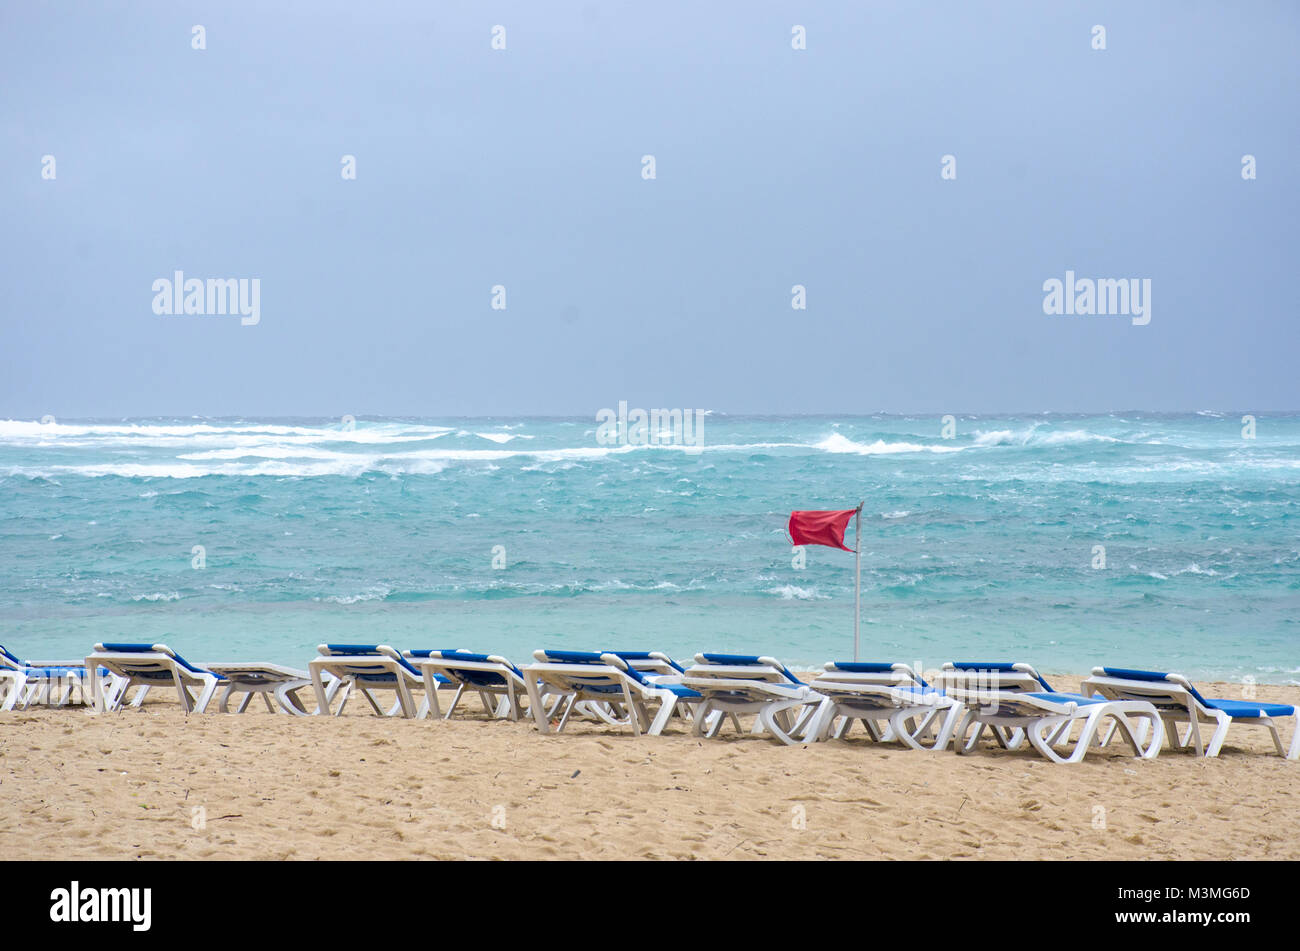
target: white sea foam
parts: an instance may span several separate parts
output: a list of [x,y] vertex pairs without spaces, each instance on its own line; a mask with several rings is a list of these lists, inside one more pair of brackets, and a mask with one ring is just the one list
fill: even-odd
[[343,605],[347,605],[374,600],[382,600],[390,594],[392,589],[384,585],[374,585],[362,592],[354,595],[332,595],[321,598],[313,599]]
[[854,453],[862,455],[894,454],[923,452],[944,453],[960,452],[963,447],[959,446],[933,445],[905,442],[886,442],[879,439],[871,443],[856,442],[836,432],[815,444],[813,448],[832,453]]
[[1011,445],[1016,446],[1042,445],[1047,446],[1080,444],[1090,442],[1117,443],[1123,441],[1118,438],[1079,430],[1039,432],[1039,426],[1036,424],[1027,429],[1018,431],[1007,429],[977,432],[973,441],[974,446],[982,448]]
[[820,594],[815,587],[807,588],[787,584],[779,587],[767,589],[767,593],[779,595],[784,600],[822,600],[829,599],[829,596]]

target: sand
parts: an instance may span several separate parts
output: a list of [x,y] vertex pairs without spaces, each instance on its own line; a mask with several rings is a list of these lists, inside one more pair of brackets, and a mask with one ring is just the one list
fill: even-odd
[[[564,734],[541,736],[531,724],[485,720],[470,703],[471,718],[447,722],[378,718],[358,699],[342,718],[272,716],[259,703],[244,715],[188,715],[159,689],[141,709],[99,716],[72,707],[0,714],[0,853],[7,859],[577,859],[979,859],[1300,859],[1300,764],[1276,756],[1266,730],[1235,727],[1217,760],[1167,750],[1155,761],[1136,760],[1116,748],[1091,753],[1080,765],[1053,765],[1030,750],[922,753],[859,738],[791,748],[756,736],[698,741],[677,725],[664,737],[638,739],[605,724],[574,722]],[[1259,698],[1300,704],[1300,688],[1259,686]],[[1209,695],[1239,697],[1240,685],[1215,685]]]

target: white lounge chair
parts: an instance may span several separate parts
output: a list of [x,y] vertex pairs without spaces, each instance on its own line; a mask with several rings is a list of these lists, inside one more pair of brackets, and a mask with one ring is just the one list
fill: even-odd
[[[335,693],[342,695],[335,715],[341,715],[354,686],[362,695],[377,715],[400,715],[406,718],[424,717],[432,701],[427,697],[417,709],[412,691],[424,690],[423,675],[393,647],[384,645],[323,644],[318,646],[318,656],[309,662],[309,673],[317,700],[316,715],[329,715]],[[396,696],[395,704],[386,711],[378,705],[373,695],[375,690],[393,690]],[[336,680],[328,691],[325,678],[328,674]]]
[[[1237,723],[1261,726],[1269,730],[1278,753],[1291,760],[1300,758],[1300,727],[1294,705],[1247,700],[1206,699],[1187,678],[1179,674],[1119,668],[1096,667],[1092,676],[1083,682],[1083,689],[1095,691],[1108,698],[1119,700],[1143,700],[1153,705],[1166,725],[1171,745],[1177,748],[1193,747],[1197,754],[1212,757],[1219,754],[1231,725]],[[1293,735],[1289,751],[1285,748],[1277,726],[1278,719],[1292,719]],[[1208,744],[1203,743],[1200,728],[1202,723],[1215,725]],[[1187,724],[1186,734],[1179,736],[1178,724]]]
[[[987,691],[992,697],[1002,693],[1033,692],[1057,692],[1032,665],[1026,663],[997,661],[961,661],[945,663],[934,680],[934,685],[945,690],[956,686],[966,690]],[[976,732],[972,742],[977,742],[986,726],[998,744],[1005,749],[1018,749],[1025,739],[1024,731],[1018,728],[1006,728],[976,722]],[[1061,728],[1062,732],[1050,739],[1053,744],[1064,741],[1074,722],[1066,722]]]
[[[832,662],[825,665],[825,671],[809,686],[824,698],[805,735],[806,740],[820,740],[833,733],[836,739],[846,735],[854,721],[860,721],[874,741],[897,740],[914,749],[945,749],[965,710],[964,706],[928,683],[907,664],[860,662]],[[928,738],[932,727],[936,730],[933,738]],[[832,730],[837,719],[841,725]]]
[[[966,712],[953,737],[954,748],[959,754],[974,750],[979,737],[978,729],[968,740],[966,734],[971,723],[1009,729],[1020,728],[1038,752],[1054,763],[1079,763],[1094,744],[1101,745],[1099,731],[1110,721],[1128,743],[1134,755],[1149,759],[1158,755],[1163,738],[1164,726],[1155,708],[1145,701],[1113,701],[1076,694],[1049,692],[1006,691],[999,693],[984,689],[955,686],[946,689],[946,694],[966,705]],[[1081,726],[1079,736],[1066,756],[1054,749],[1069,738],[1071,728],[1076,722]],[[1141,728],[1135,728],[1129,718],[1141,720]]]
[[[88,703],[92,698],[92,691],[86,680],[86,669],[83,663],[66,662],[23,661],[0,644],[0,684],[5,687],[3,698],[0,702],[0,710],[28,709],[32,704],[66,705],[73,702]],[[111,694],[115,688],[112,683],[103,688]],[[101,670],[97,676],[107,677],[107,671]]]
[[823,697],[801,681],[776,659],[764,656],[703,653],[695,655],[696,664],[686,670],[682,682],[684,686],[698,692],[703,698],[693,711],[695,735],[716,736],[724,720],[730,719],[737,732],[743,732],[737,715],[752,714],[756,717],[751,732],[767,732],[782,742],[791,745],[804,742],[795,736],[806,728]]
[[[298,716],[309,715],[298,695],[299,691],[312,685],[310,674],[304,671],[275,664],[233,662],[207,663],[206,668],[221,678],[225,686],[220,698],[218,708],[221,713],[228,713],[231,698],[242,693],[234,712],[243,713],[254,694],[260,694],[268,710]],[[330,698],[341,684],[333,678],[325,691]]]
[[[467,689],[478,693],[486,712],[491,716],[516,720],[521,716],[523,698],[528,696],[527,685],[523,673],[508,660],[498,655],[479,654],[460,649],[456,650],[410,650],[403,655],[421,672],[429,709],[434,717],[452,718],[463,694]],[[455,693],[445,714],[441,711],[438,699],[438,688],[449,685],[455,687]]]
[[[610,653],[622,660],[628,667],[654,686],[667,687],[681,686],[684,675],[684,668],[667,654],[659,651],[636,651],[614,650],[600,653]],[[614,725],[623,726],[629,725],[627,715],[619,708],[595,701],[588,701],[579,705],[578,709],[589,715]],[[679,702],[675,703],[670,716],[676,716],[689,721],[692,717],[693,693],[679,696]]]
[[[546,698],[558,698],[564,709],[555,732],[562,731],[575,711],[587,710],[606,722],[629,726],[634,735],[659,735],[679,704],[699,700],[699,694],[677,683],[658,682],[659,678],[644,675],[615,653],[560,650],[539,650],[534,652],[535,663],[522,668],[534,720],[542,733],[551,732],[550,719],[560,708],[553,702],[548,712]],[[649,704],[658,704],[658,709],[652,720],[649,714]]]
[[140,707],[150,687],[158,686],[174,686],[183,709],[187,712],[204,712],[222,681],[215,673],[192,664],[164,644],[122,643],[95,644],[93,653],[86,658],[85,670],[104,668],[122,682],[107,692],[100,677],[90,677],[94,709],[103,712],[120,709],[127,690],[131,687],[140,687],[132,703],[132,707]]

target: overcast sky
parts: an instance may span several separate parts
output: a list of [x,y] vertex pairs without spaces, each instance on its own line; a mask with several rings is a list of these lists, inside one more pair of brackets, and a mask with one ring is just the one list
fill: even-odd
[[[1297,408],[1300,6],[1292,2],[1217,3],[709,2],[23,3],[0,5],[0,274],[0,416],[589,414],[616,403],[774,413],[1278,409]],[[155,315],[153,282],[179,269],[188,277],[259,279],[261,321]],[[1150,279],[1152,320],[1044,315],[1044,280],[1077,277]],[[806,286],[807,310],[791,309],[793,285]],[[506,287],[506,310],[491,309],[493,285]],[[356,156],[356,180],[341,177],[343,155]],[[806,27],[806,50],[791,49],[793,26]],[[941,178],[942,156],[955,155],[956,179]],[[1257,179],[1242,179],[1245,154],[1256,156]],[[493,26],[505,26],[505,50],[492,49]],[[642,156],[654,155],[656,178],[644,179]],[[193,49],[193,26],[202,25],[207,49]],[[1105,26],[1105,50],[1094,49],[1094,25]]]

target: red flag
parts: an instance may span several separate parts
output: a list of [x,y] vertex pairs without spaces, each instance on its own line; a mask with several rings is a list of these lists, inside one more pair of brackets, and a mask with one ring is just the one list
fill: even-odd
[[793,545],[813,544],[839,548],[848,551],[853,551],[844,544],[844,537],[848,522],[857,514],[857,509],[836,511],[817,510],[813,511],[796,511],[791,513],[788,530]]

